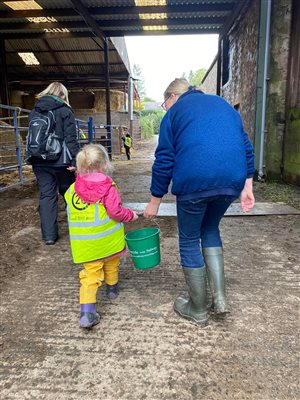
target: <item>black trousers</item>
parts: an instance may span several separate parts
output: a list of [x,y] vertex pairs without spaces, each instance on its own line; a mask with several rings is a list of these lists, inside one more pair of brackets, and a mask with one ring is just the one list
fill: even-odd
[[58,192],[63,196],[71,184],[75,182],[75,172],[66,170],[66,167],[61,167],[33,166],[33,171],[36,177],[40,192],[39,207],[39,211],[41,226],[42,238],[44,241],[51,240],[58,240],[58,225],[57,221],[58,209]]
[[130,160],[130,150],[131,148],[125,145],[124,146],[126,154],[128,160]]

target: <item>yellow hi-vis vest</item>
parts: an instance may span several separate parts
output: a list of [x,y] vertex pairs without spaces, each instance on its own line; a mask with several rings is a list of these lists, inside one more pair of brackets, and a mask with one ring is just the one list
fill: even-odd
[[88,204],[84,202],[79,198],[74,189],[73,183],[65,194],[65,198],[67,205],[67,210],[69,230],[71,249],[74,263],[84,263],[97,260],[108,257],[120,252],[125,249],[124,230],[123,223],[117,222],[109,217],[105,208],[101,202]]
[[130,137],[125,137],[125,142],[124,143],[127,147],[131,147],[131,145],[132,141]]

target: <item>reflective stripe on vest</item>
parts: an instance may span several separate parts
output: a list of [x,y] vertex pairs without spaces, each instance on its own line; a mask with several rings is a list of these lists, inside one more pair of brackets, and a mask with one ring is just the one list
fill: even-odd
[[114,232],[121,228],[124,225],[121,223],[119,223],[112,228],[104,232],[96,234],[88,234],[90,235],[85,234],[79,235],[81,234],[74,235],[70,234],[70,240],[90,240],[102,238],[109,235]]
[[111,219],[108,215],[105,208],[101,203],[91,204],[83,202],[77,195],[74,189],[74,183],[65,194],[65,198],[67,203],[67,210],[71,247],[74,263],[80,263],[87,262],[96,260],[111,256],[120,252],[125,248],[124,231],[123,224]]

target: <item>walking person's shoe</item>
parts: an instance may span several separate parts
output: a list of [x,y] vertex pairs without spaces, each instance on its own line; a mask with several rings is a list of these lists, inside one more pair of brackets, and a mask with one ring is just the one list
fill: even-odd
[[108,299],[113,300],[117,298],[119,293],[119,286],[117,282],[115,285],[110,285],[106,284],[106,295]]
[[55,239],[44,239],[45,246],[46,245],[53,245],[58,241],[58,237]]
[[205,267],[197,268],[193,268],[183,267],[183,270],[188,289],[189,295],[189,299],[179,296],[176,300],[174,304],[174,309],[181,317],[191,321],[196,324],[202,327],[206,326],[208,323],[207,305],[206,282],[206,272]]
[[80,327],[85,328],[90,328],[96,325],[100,322],[100,315],[96,312],[96,308],[95,304],[81,304],[80,323]]
[[53,245],[57,242],[54,240],[46,240],[45,243],[47,245]]
[[203,254],[205,261],[210,289],[212,297],[212,303],[211,310],[216,314],[225,314],[230,312],[229,306],[228,306],[226,298],[225,284],[224,263],[223,251],[222,247],[210,247],[206,248],[203,248]]

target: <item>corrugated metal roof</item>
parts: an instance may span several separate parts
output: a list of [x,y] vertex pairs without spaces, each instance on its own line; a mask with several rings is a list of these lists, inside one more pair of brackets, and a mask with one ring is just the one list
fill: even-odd
[[[103,36],[111,37],[109,44],[110,52],[109,56],[111,77],[126,83],[127,77],[130,72],[128,57],[123,36],[128,35],[181,34],[190,33],[220,33],[243,4],[247,3],[252,0],[116,0],[34,0],[43,8],[39,10],[13,10],[4,4],[0,2],[0,39],[4,39],[7,53],[8,74],[11,81],[34,79],[38,77],[42,79],[51,73],[58,79],[70,80],[84,77],[84,81],[104,78],[104,65]],[[17,52],[33,52],[41,64],[36,67],[25,67]]]

